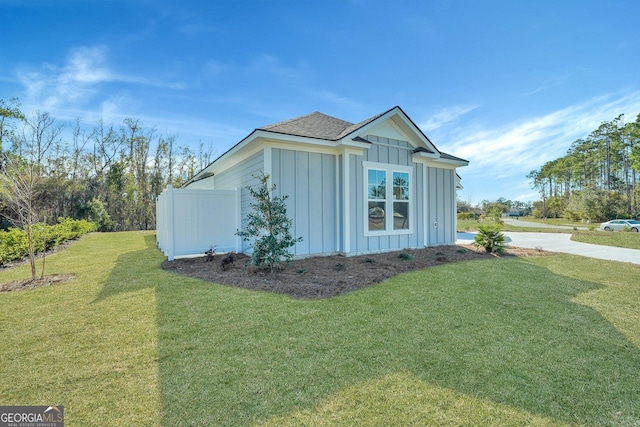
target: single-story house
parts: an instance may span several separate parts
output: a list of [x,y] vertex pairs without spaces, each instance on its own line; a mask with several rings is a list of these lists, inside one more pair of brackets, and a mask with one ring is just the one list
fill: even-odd
[[[243,227],[243,221],[250,209],[251,197],[245,187],[257,184],[256,176],[265,173],[276,186],[275,196],[287,196],[287,213],[293,223],[292,236],[304,238],[290,250],[297,256],[338,253],[352,255],[456,243],[456,192],[461,180],[455,169],[468,165],[468,161],[440,151],[398,106],[355,124],[317,112],[258,128],[198,173],[179,190],[232,190],[237,192],[237,228]],[[236,249],[243,252],[249,249],[249,243],[238,240]],[[210,236],[209,241],[215,244],[217,236]],[[203,250],[201,245],[194,253]]]

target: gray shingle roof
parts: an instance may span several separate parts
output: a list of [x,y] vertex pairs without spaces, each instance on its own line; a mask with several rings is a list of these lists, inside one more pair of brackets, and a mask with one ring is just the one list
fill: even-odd
[[467,162],[467,160],[442,152],[440,152],[441,158],[448,159],[448,160],[461,161]]
[[[235,149],[240,146],[258,131],[270,132],[287,135],[320,139],[328,141],[337,141],[360,129],[370,123],[383,116],[396,108],[402,111],[399,107],[394,107],[386,111],[355,124],[318,112],[260,127],[228,150],[197,174],[182,187],[187,187],[190,183],[208,176],[205,172],[209,167],[230,153]],[[441,158],[458,161],[466,162],[466,160],[441,152],[436,149]],[[421,152],[435,153],[431,150],[424,147],[418,147],[414,152]],[[409,117],[404,115],[424,137],[428,142],[428,139]],[[360,137],[354,137],[353,141],[370,143],[370,142]]]
[[339,136],[338,139],[342,138],[352,132],[353,132],[371,122],[375,120],[388,112],[389,111],[385,111],[385,112],[379,114],[375,116],[369,118],[356,124],[354,124],[345,129]]
[[[307,137],[332,141],[336,141],[359,129],[389,112],[391,109],[374,116],[355,124],[318,112],[287,120],[258,128],[260,130],[288,135]],[[467,161],[446,153],[439,152],[442,158],[457,161]],[[433,151],[420,146],[416,151],[421,151],[433,153]]]
[[310,114],[258,128],[260,130],[284,134],[328,140],[334,141],[339,139],[345,130],[353,126],[352,123],[323,114],[319,112],[315,112]]
[[355,124],[317,112],[258,128],[260,130],[290,135],[336,141],[346,136],[369,123],[375,120],[388,112],[386,111],[377,115]]

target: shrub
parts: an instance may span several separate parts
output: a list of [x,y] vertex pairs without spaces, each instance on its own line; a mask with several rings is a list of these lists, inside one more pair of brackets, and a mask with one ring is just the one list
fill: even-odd
[[234,263],[235,262],[235,258],[234,253],[229,253],[221,259],[220,266],[222,270],[222,271],[226,271],[230,265]]
[[564,210],[563,215],[566,218],[572,221],[576,222],[582,219],[582,217],[580,213],[567,208],[567,209]]
[[96,224],[85,220],[76,220],[66,217],[58,217],[58,223],[50,227],[46,231],[46,235],[47,249],[52,249],[67,241],[77,239],[83,235],[96,230]]
[[498,224],[494,225],[478,225],[478,233],[475,237],[475,243],[484,248],[487,252],[491,253],[495,252],[502,253],[504,252],[504,246],[506,239],[504,235],[501,231],[501,226]]
[[268,175],[253,176],[261,181],[257,189],[248,186],[247,189],[255,201],[250,204],[252,210],[247,216],[247,222],[245,230],[235,232],[245,241],[252,241],[251,246],[253,250],[250,263],[259,267],[268,268],[272,273],[282,259],[290,261],[294,255],[287,250],[298,242],[302,241],[302,237],[295,238],[291,235],[292,221],[287,217],[285,201],[289,196],[272,197],[270,193],[276,190],[275,184],[269,189],[268,182]]
[[412,260],[412,256],[410,254],[403,252],[404,253],[400,253],[398,257],[402,260],[405,261],[410,261]]
[[[69,240],[77,239],[81,236],[90,232],[95,231],[96,227],[94,223],[84,220],[76,220],[69,218],[59,218],[57,224],[50,226],[43,223],[33,224],[32,229],[34,252],[37,253],[52,249]],[[29,253],[28,246],[28,241],[25,231],[15,228],[11,228],[5,231],[0,231],[0,266],[8,262],[26,257]]]
[[461,212],[457,213],[457,219],[460,220],[471,220],[476,219],[476,214],[473,212]]
[[26,235],[23,231],[16,228],[11,228],[9,229],[0,231],[0,265],[2,265],[13,260],[22,258],[28,254],[28,243]]

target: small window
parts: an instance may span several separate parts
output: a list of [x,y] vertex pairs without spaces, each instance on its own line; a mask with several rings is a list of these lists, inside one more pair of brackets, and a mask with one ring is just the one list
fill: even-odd
[[409,174],[405,172],[393,172],[393,210],[394,214],[393,225],[394,230],[409,230]]
[[378,231],[385,230],[386,222],[385,214],[386,202],[386,171],[384,170],[368,169],[368,179],[367,183],[368,189],[368,226],[370,231]]
[[367,234],[371,235],[382,234],[401,234],[410,232],[411,228],[410,215],[411,193],[410,189],[411,177],[411,167],[374,164],[365,163],[367,216]]

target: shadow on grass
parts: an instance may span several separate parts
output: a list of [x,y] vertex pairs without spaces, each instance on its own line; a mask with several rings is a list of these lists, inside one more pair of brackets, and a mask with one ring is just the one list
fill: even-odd
[[154,234],[147,234],[143,236],[145,248],[137,251],[129,252],[119,255],[113,268],[105,282],[99,294],[93,302],[94,303],[100,302],[116,294],[134,292],[144,289],[155,287],[162,274],[158,271],[161,262],[163,258],[157,248]]
[[167,272],[156,284],[158,312],[161,395],[164,425],[246,425],[320,404],[320,400],[352,384],[406,370],[427,382],[561,421],[597,425],[620,425],[622,420],[640,421],[640,352],[593,309],[571,302],[573,296],[601,286],[553,274],[546,269],[518,260],[501,259],[457,264],[406,274],[371,288],[329,300],[301,300],[182,279],[183,284]]
[[591,425],[636,425],[640,420],[640,351],[593,309],[570,301],[578,294],[597,289],[602,285],[552,273],[547,269],[519,259],[501,259],[452,264],[403,275],[376,286],[336,298],[324,300],[294,300],[289,297],[239,289],[207,283],[164,272],[158,267],[163,257],[156,248],[153,234],[145,237],[145,249],[121,255],[96,301],[121,293],[154,288],[157,296],[158,366],[163,425],[249,425],[320,405],[322,400],[353,385],[400,372],[409,372],[422,381],[475,398],[480,398],[559,421]]

